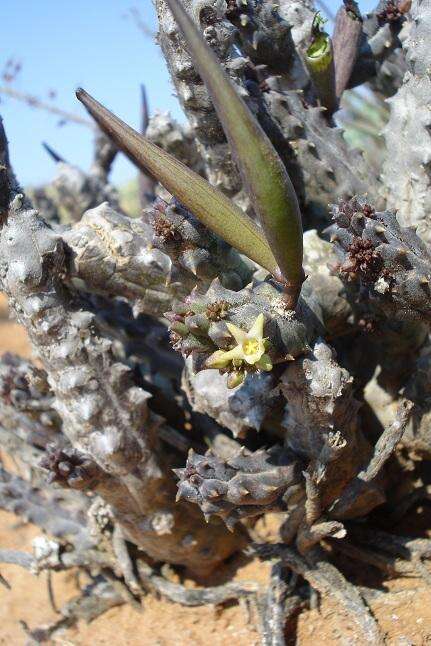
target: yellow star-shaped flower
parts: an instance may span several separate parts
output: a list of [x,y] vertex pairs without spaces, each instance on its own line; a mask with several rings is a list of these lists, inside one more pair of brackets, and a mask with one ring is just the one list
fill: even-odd
[[263,336],[264,318],[263,314],[259,314],[249,331],[246,332],[230,322],[226,322],[226,326],[233,337],[237,345],[229,351],[218,350],[209,357],[206,362],[207,368],[224,369],[230,364],[237,369],[242,366],[244,362],[249,365],[252,365],[261,370],[268,371],[272,370],[272,363],[270,358],[265,351],[266,340]]

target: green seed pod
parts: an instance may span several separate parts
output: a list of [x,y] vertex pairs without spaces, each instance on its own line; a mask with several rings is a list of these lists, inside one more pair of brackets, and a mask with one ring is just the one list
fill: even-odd
[[108,135],[139,169],[149,172],[197,218],[211,230],[239,251],[275,275],[277,271],[277,262],[265,237],[259,227],[237,206],[225,195],[199,175],[188,168],[174,157],[146,139],[113,114],[84,90],[80,88],[76,93],[77,98],[81,101],[102,130]]
[[304,58],[305,63],[322,105],[326,108],[331,115],[337,108],[337,103],[335,89],[335,72],[333,52],[331,39],[328,34],[320,29],[323,22],[319,15],[320,14],[316,14],[312,28],[313,41],[306,51]]
[[284,166],[271,142],[236,90],[215,56],[178,0],[166,0],[186,41],[195,66],[207,88],[241,172],[255,211],[259,217],[268,242],[280,269],[280,280],[285,284],[286,302],[289,307],[295,307],[304,277],[302,266],[303,248],[301,215],[295,190]]

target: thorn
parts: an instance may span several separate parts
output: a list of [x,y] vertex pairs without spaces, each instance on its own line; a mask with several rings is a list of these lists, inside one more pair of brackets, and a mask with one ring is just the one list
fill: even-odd
[[204,513],[204,518],[206,523],[210,523],[209,522],[211,515],[208,513]]
[[384,227],[380,225],[376,225],[374,228],[375,232],[378,234],[382,234],[386,231]]
[[11,587],[7,580],[0,574],[0,582],[6,589],[11,590]]
[[398,256],[405,257],[407,255],[407,251],[403,248],[400,248],[402,247],[396,249]]
[[46,142],[42,142],[42,145],[45,150],[52,159],[57,163],[61,162],[65,162],[64,158],[63,158],[50,146]]
[[187,460],[192,462],[194,460],[195,452],[193,448],[190,448],[188,453]]
[[245,496],[250,494],[250,492],[247,488],[243,487],[239,487],[238,490],[238,491],[241,496]]
[[182,493],[181,490],[178,490],[176,495],[175,500],[176,503],[180,501],[182,497]]
[[144,84],[141,84],[140,88],[141,90],[141,132],[145,135],[148,126],[149,120],[149,113],[147,97],[146,89]]
[[237,520],[231,517],[229,518],[224,519],[226,526],[229,531],[233,533],[234,532],[234,528],[237,521]]
[[252,46],[254,50],[257,50],[259,44],[260,36],[258,31],[255,31],[253,35],[252,42]]
[[332,243],[334,242],[338,242],[339,240],[339,238],[337,234],[331,234],[330,238],[330,242]]

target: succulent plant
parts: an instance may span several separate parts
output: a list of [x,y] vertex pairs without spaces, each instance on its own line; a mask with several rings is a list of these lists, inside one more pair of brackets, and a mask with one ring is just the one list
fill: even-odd
[[183,499],[198,504],[208,521],[212,514],[221,517],[231,530],[239,520],[261,514],[263,505],[268,511],[286,509],[287,505],[283,499],[286,493],[297,491],[301,478],[301,465],[294,455],[278,447],[271,447],[268,451],[262,450],[252,453],[245,452],[242,448],[239,454],[227,460],[222,460],[209,452],[203,456],[190,451],[184,468],[175,471],[179,479],[178,486],[177,500]]
[[406,319],[429,320],[430,253],[428,248],[418,236],[414,228],[400,226],[395,215],[390,211],[378,212],[363,199],[355,198],[334,208],[334,216],[335,226],[331,228],[331,240],[342,250],[343,260],[340,266],[340,275],[345,281],[357,283],[386,315]]
[[[56,536],[42,567],[60,569],[77,565],[122,587],[133,601],[149,590],[192,606],[254,595],[264,626],[264,643],[282,644],[286,614],[284,564],[304,580],[292,608],[304,604],[306,585],[335,596],[363,632],[357,643],[384,643],[382,632],[354,583],[342,576],[347,554],[386,573],[393,568],[421,574],[431,551],[427,540],[379,533],[376,527],[391,527],[421,496],[428,497],[430,379],[431,259],[427,221],[429,91],[427,37],[431,29],[431,11],[426,0],[381,5],[368,16],[361,16],[355,2],[343,2],[330,38],[308,0],[290,0],[275,4],[266,0],[156,0],[162,50],[189,124],[181,127],[163,112],[149,118],[144,94],[141,133],[136,132],[81,88],[76,94],[98,126],[93,166],[87,174],[73,167],[47,146],[60,174],[56,187],[40,187],[26,197],[12,171],[4,129],[0,128],[0,284],[18,321],[26,328],[36,357],[35,364],[7,355],[0,362],[0,446],[23,464],[22,478],[0,467],[0,506],[22,514]],[[253,547],[258,554],[277,557],[265,603],[260,592],[237,583],[190,589],[165,577],[159,564],[182,566],[201,579],[256,539],[265,542],[257,520],[270,511],[279,514],[278,544]],[[377,103],[390,96],[390,112],[379,153],[384,159],[381,171],[361,153],[350,148],[338,123],[345,90],[368,81]],[[119,150],[138,167],[142,213],[131,216],[122,211],[109,180],[110,165]],[[364,548],[361,536],[373,538]]]

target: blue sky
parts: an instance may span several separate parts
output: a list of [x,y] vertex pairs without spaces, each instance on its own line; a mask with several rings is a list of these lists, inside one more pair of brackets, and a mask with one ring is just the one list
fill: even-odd
[[[139,126],[139,87],[142,82],[147,88],[151,112],[157,109],[170,110],[178,119],[182,118],[158,45],[140,31],[129,11],[135,7],[149,29],[156,31],[156,19],[151,0],[1,0],[0,21],[0,73],[8,59],[12,58],[22,63],[22,69],[13,85],[16,89],[33,95],[69,111],[84,115],[84,111],[74,96],[75,87],[82,86],[133,127]],[[92,135],[89,129],[72,123],[59,127],[57,118],[41,110],[31,108],[11,98],[0,95],[0,113],[4,120],[10,144],[11,158],[20,181],[25,185],[45,182],[51,179],[54,171],[53,164],[41,147],[41,141],[45,140],[67,160],[85,169],[90,165],[92,153]],[[120,158],[115,163],[113,180],[119,184],[135,176],[135,171],[127,160]],[[369,10],[375,3],[370,0],[363,0],[359,3],[363,11]],[[340,3],[333,0],[327,0],[326,5],[335,12]],[[50,89],[58,93],[54,100],[49,98]]]

